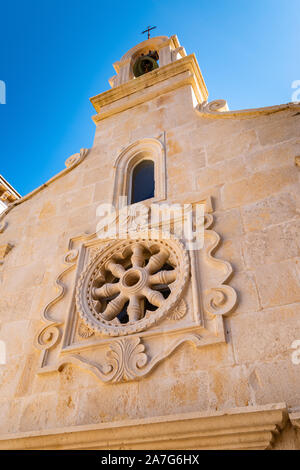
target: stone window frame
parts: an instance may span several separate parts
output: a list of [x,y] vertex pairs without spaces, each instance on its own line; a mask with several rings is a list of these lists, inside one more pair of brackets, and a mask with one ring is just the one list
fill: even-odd
[[[137,203],[131,203],[133,196],[133,188],[135,183],[134,174],[135,169],[144,161],[151,161],[153,164],[153,170],[154,190],[155,193],[155,161],[151,158],[147,158],[147,157],[142,159],[135,163],[130,172],[129,178],[128,191],[128,204],[133,205]],[[143,203],[145,200],[152,199],[154,198],[148,198],[140,201],[138,202]]]
[[155,196],[142,202],[148,205],[159,202],[167,198],[166,164],[166,157],[165,148],[160,140],[152,138],[144,138],[146,139],[141,139],[129,145],[126,149],[121,152],[116,161],[114,166],[115,170],[115,179],[113,199],[113,205],[117,208],[119,205],[120,197],[126,197],[130,202],[132,183],[132,177],[134,169],[142,160],[152,160],[154,163],[154,170]]

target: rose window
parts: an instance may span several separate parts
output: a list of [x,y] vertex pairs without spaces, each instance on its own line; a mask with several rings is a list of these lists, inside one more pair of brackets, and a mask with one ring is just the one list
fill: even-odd
[[158,322],[168,314],[179,300],[188,277],[189,267],[187,254],[184,247],[180,241],[173,238],[164,240],[153,240],[139,239],[113,242],[91,261],[81,275],[79,280],[76,297],[78,310],[81,317],[89,327],[102,333],[114,336],[128,334],[144,330]]

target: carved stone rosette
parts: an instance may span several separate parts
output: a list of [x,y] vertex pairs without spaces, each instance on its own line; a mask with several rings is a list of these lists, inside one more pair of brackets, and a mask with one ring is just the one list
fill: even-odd
[[[189,263],[188,256],[183,244],[174,238],[166,240],[153,239],[149,240],[145,239],[141,237],[133,240],[119,241],[114,242],[88,264],[81,274],[78,283],[76,293],[76,301],[78,312],[84,322],[95,331],[112,336],[126,335],[142,331],[161,321],[176,304],[183,291],[189,275]],[[128,322],[124,322],[122,312],[127,303]],[[170,289],[169,295],[166,299],[161,291],[165,292]],[[157,308],[147,310],[147,306]]]
[[[211,214],[206,214],[204,224],[204,245],[202,249],[189,251],[184,239],[178,239],[175,235],[163,236],[149,225],[143,232],[136,232],[133,239],[129,233],[122,239],[98,238],[96,234],[80,236],[70,240],[68,253],[64,261],[68,266],[57,278],[56,283],[60,292],[47,306],[42,315],[45,324],[35,339],[36,347],[42,351],[39,373],[59,371],[67,364],[73,364],[88,370],[105,383],[141,379],[185,341],[191,343],[198,348],[210,344],[225,342],[223,317],[231,312],[236,302],[236,294],[233,288],[225,284],[233,271],[228,262],[215,258],[213,254],[220,241],[218,234],[210,229],[214,219]],[[68,314],[60,305],[68,306]],[[206,207],[211,207],[208,201]]]

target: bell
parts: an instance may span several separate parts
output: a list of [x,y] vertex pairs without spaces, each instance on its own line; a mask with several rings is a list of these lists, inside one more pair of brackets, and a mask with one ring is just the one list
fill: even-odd
[[157,62],[159,58],[158,53],[155,51],[148,51],[150,52],[146,55],[142,54],[135,62],[133,66],[133,73],[135,77],[138,77],[155,69],[159,67]]

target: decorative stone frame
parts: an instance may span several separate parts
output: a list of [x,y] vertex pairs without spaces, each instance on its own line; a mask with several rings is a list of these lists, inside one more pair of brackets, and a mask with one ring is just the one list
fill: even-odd
[[[92,373],[104,383],[111,383],[141,379],[183,343],[187,342],[193,344],[197,348],[226,341],[223,317],[229,314],[235,306],[237,298],[235,290],[225,283],[233,273],[229,262],[214,258],[213,253],[220,241],[218,234],[210,228],[213,222],[210,198],[194,204],[204,204],[206,208],[204,224],[204,245],[201,250],[185,252],[184,246],[178,248],[183,260],[178,274],[188,281],[175,286],[171,306],[166,303],[167,311],[161,312],[158,321],[124,333],[116,329],[111,337],[109,332],[97,330],[90,322],[84,321],[87,312],[86,305],[78,301],[81,291],[80,278],[84,272],[89,273],[91,268],[99,262],[106,262],[105,256],[114,256],[114,250],[123,241],[109,238],[98,238],[97,234],[84,235],[71,239],[69,243],[69,250],[64,259],[68,266],[57,276],[56,283],[60,290],[59,294],[49,302],[41,315],[45,324],[36,335],[35,346],[41,350],[39,373],[48,373],[62,370],[68,364],[73,364],[81,367]],[[144,237],[145,229],[141,232],[136,232],[137,240]],[[150,222],[146,228],[151,232],[153,228]],[[160,228],[163,232],[165,228],[163,221]],[[55,307],[59,301],[60,308]],[[82,279],[87,279],[84,273]]]
[[166,170],[166,157],[165,146],[160,140],[152,138],[145,138],[135,142],[126,148],[118,157],[114,165],[115,171],[115,177],[113,203],[116,208],[119,206],[120,197],[128,197],[128,203],[131,199],[132,177],[134,168],[143,160],[152,160],[154,163],[154,177],[155,193],[154,197],[142,202],[150,203],[158,202],[166,199],[167,195]]

